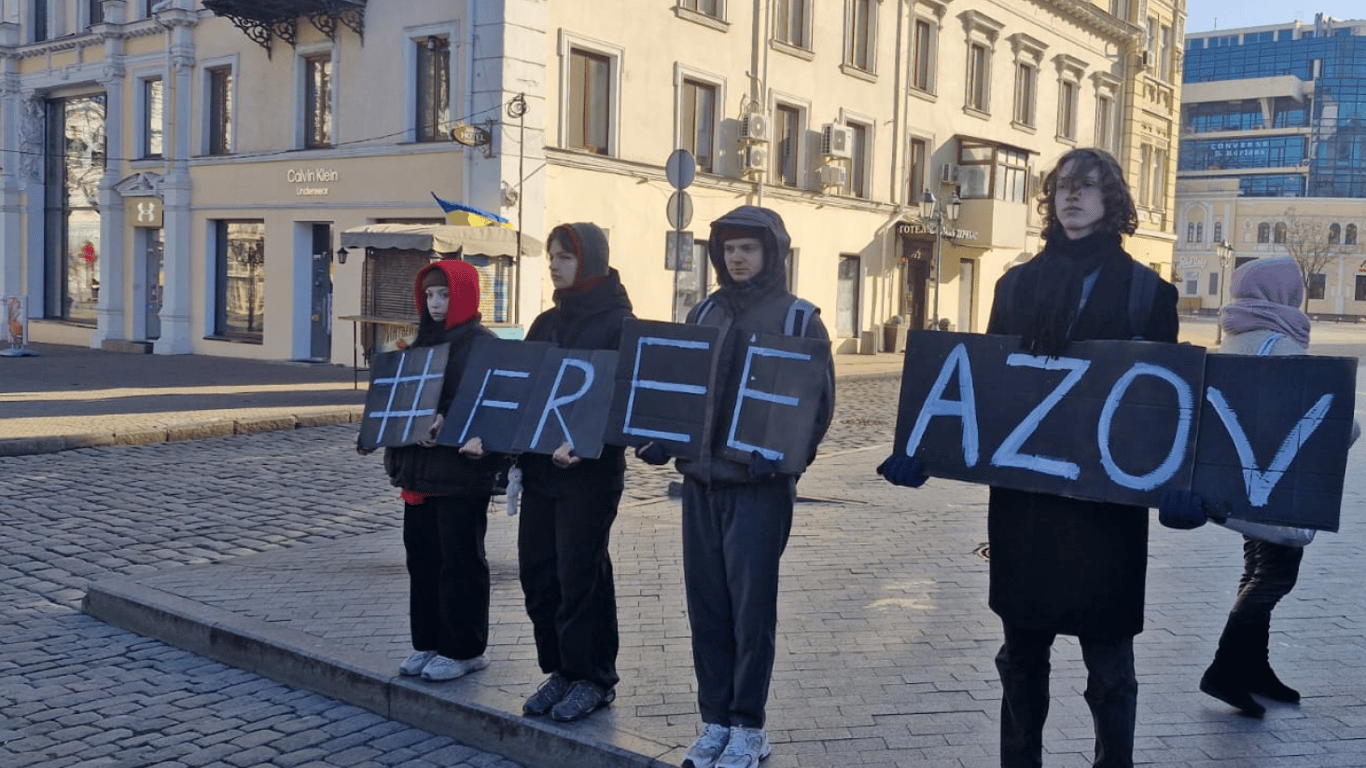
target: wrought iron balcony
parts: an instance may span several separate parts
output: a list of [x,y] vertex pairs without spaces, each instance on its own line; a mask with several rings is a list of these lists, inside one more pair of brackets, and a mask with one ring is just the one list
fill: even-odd
[[340,25],[344,25],[363,38],[364,19],[366,0],[204,0],[204,6],[219,16],[229,19],[251,39],[270,52],[273,39],[278,38],[293,46],[297,44],[299,19],[305,17],[318,29],[332,39],[336,38]]

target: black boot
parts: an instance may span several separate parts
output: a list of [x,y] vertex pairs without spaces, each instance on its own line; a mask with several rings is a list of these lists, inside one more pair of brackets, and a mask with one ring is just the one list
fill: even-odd
[[1301,700],[1299,692],[1281,682],[1269,664],[1269,627],[1265,628],[1248,628],[1248,663],[1246,667],[1246,686],[1249,692],[1264,696],[1273,700],[1286,703],[1297,703]]
[[1201,691],[1234,707],[1243,715],[1256,718],[1263,718],[1266,709],[1251,696],[1251,680],[1249,658],[1249,639],[1246,625],[1228,623],[1222,633],[1214,660],[1202,677],[1199,686]]

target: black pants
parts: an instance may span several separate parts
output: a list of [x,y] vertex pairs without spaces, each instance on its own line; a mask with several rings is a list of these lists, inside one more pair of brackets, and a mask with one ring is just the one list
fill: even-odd
[[684,574],[700,714],[704,722],[727,726],[763,727],[775,652],[779,563],[791,530],[796,480],[788,475],[752,484],[706,486],[686,477],[682,494]]
[[1268,664],[1269,629],[1272,611],[1281,599],[1292,591],[1296,583],[1304,549],[1264,541],[1244,536],[1244,568],[1237,595],[1221,637],[1215,661],[1221,665],[1227,664],[1232,672],[1254,674]]
[[[1050,650],[1056,634],[1004,626],[1005,641],[995,660],[1003,687],[1001,723],[1001,768],[1039,768],[1042,764],[1042,732],[1049,708]],[[1084,697],[1092,713],[1096,739],[1094,767],[1099,768],[1132,768],[1136,718],[1137,686],[1134,665],[1132,638],[1102,640],[1083,637],[1079,639],[1088,676]]]
[[619,681],[615,666],[619,645],[613,573],[609,552],[610,529],[617,514],[621,490],[552,498],[525,487],[521,496],[518,545],[520,579],[528,615],[532,623],[540,669],[546,673],[558,672],[571,681],[586,680],[608,690]]
[[488,497],[437,496],[420,505],[405,504],[403,533],[410,584],[410,617],[412,640],[414,650],[434,650],[449,658],[464,660],[483,654],[487,646],[489,617],[490,579],[484,541],[487,527]]

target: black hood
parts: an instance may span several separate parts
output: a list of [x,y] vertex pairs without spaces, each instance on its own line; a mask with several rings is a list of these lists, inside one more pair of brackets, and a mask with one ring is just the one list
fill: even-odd
[[723,289],[736,288],[736,283],[730,276],[725,264],[723,243],[718,236],[721,231],[728,229],[750,229],[762,240],[764,252],[764,265],[759,275],[745,283],[745,287],[751,286],[762,293],[774,287],[785,289],[787,283],[786,262],[790,247],[790,237],[779,214],[771,209],[749,205],[736,208],[713,222],[708,243],[709,257],[719,284]]

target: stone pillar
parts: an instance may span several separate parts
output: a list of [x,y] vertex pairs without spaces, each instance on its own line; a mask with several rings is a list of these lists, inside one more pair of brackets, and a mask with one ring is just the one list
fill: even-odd
[[25,294],[22,240],[23,220],[22,139],[20,131],[23,122],[25,106],[17,69],[18,59],[14,49],[20,40],[18,23],[0,23],[0,153],[11,160],[0,163],[0,297]]
[[160,317],[161,335],[152,348],[155,354],[188,354],[192,352],[194,292],[191,276],[194,251],[191,214],[192,186],[187,163],[191,152],[193,113],[193,78],[195,55],[193,35],[198,19],[192,3],[176,0],[156,6],[155,15],[159,23],[167,29],[167,75],[163,95],[167,129],[164,133],[163,150],[166,165],[163,182],[164,288]]
[[104,0],[105,22],[94,29],[105,41],[104,73],[100,80],[105,89],[105,134],[107,159],[105,171],[99,183],[100,225],[101,250],[99,264],[101,290],[96,309],[97,326],[90,343],[93,348],[101,348],[105,342],[127,339],[126,315],[127,277],[129,270],[127,262],[126,233],[123,199],[114,188],[121,176],[123,158],[130,156],[124,137],[125,103],[128,97],[124,60],[124,39],[121,29],[125,16],[125,0]]

